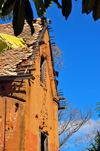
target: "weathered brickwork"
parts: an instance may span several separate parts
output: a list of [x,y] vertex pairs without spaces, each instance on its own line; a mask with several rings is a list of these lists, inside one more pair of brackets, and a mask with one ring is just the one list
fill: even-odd
[[[37,49],[38,49],[37,55],[31,66],[33,68],[34,66],[35,70],[30,70],[30,74],[33,74],[33,77],[31,79],[17,80],[0,81],[0,151],[40,151],[41,149],[42,142],[41,137],[47,137],[48,143],[48,151],[59,151],[58,134],[58,100],[55,83],[54,80],[53,69],[51,59],[50,46],[48,30],[46,30],[43,37],[42,36],[42,41],[44,41],[44,43],[40,45]],[[44,83],[41,82],[41,71],[40,67],[41,61],[41,57],[42,55],[45,59],[45,64]],[[30,61],[30,57],[29,57],[18,65],[16,69],[20,69],[23,65],[27,65]],[[42,134],[43,131],[43,136],[41,136]]]
[[38,143],[37,145],[38,140],[37,139],[37,135],[34,135],[33,133],[26,129],[26,137],[27,143],[25,145],[26,148],[24,149],[27,151],[27,150],[32,151],[37,151],[37,147]]

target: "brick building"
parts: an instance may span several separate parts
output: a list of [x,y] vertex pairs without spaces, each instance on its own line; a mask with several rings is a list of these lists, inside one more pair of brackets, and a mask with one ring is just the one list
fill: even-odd
[[[12,46],[0,52],[0,151],[55,151],[59,151],[58,130],[58,107],[59,99],[57,95],[57,91],[55,82],[54,77],[54,70],[52,54],[49,35],[48,30],[48,21],[43,28],[40,19],[34,20],[35,33],[31,36],[30,28],[26,22],[25,23],[23,31],[18,37],[24,39],[25,43],[25,47],[20,47],[12,49]],[[4,24],[0,26],[0,34],[7,34],[13,36],[13,31],[12,24]],[[0,41],[2,43],[8,40],[4,39]],[[16,39],[14,42],[16,43]]]

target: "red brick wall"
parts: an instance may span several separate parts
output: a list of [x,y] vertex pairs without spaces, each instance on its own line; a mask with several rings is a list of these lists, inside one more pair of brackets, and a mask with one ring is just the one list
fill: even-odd
[[[34,61],[36,70],[31,72],[34,76],[35,79],[25,80],[22,82],[20,79],[17,83],[18,86],[15,90],[13,84],[14,86],[15,81],[4,82],[0,82],[0,141],[0,151],[3,151],[3,148],[8,151],[40,151],[40,138],[39,134],[40,130],[44,132],[48,137],[49,143],[49,147],[50,151],[59,151],[58,130],[58,105],[54,98],[57,98],[57,94],[55,86],[54,79],[53,70],[51,60],[51,55],[50,51],[48,31],[44,32],[43,40],[46,42],[40,46],[40,52],[36,60]],[[40,64],[41,54],[42,56],[43,54],[46,59],[45,72],[45,84],[41,83],[40,78]],[[5,85],[5,89],[3,92],[1,89],[1,85]],[[18,107],[17,109],[16,104],[17,102]]]

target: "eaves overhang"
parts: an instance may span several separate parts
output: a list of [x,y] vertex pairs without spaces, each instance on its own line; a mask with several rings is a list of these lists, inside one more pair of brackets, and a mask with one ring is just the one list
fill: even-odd
[[0,81],[9,81],[16,80],[27,79],[31,79],[32,78],[33,79],[34,78],[33,74],[23,74],[21,75],[6,76],[2,76],[0,77]]

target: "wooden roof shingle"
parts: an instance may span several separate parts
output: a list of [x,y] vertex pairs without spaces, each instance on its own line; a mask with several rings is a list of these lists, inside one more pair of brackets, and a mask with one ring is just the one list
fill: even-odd
[[[26,47],[24,47],[20,49],[19,48],[13,49],[7,49],[1,52],[0,55],[0,76],[12,76],[17,75],[16,69],[17,65],[23,61],[24,60],[28,59],[32,54],[34,50],[33,48],[32,50],[32,47],[27,46],[27,44],[29,45],[34,43],[36,42],[40,32],[42,29],[41,19],[32,20],[36,23],[33,23],[35,30],[35,32],[32,36],[31,33],[30,28],[26,21],[25,22],[24,27],[22,33],[17,37],[20,38],[21,38],[26,42]],[[13,28],[11,23],[7,24],[0,25],[0,33],[7,34],[13,36],[14,36],[14,33]]]

